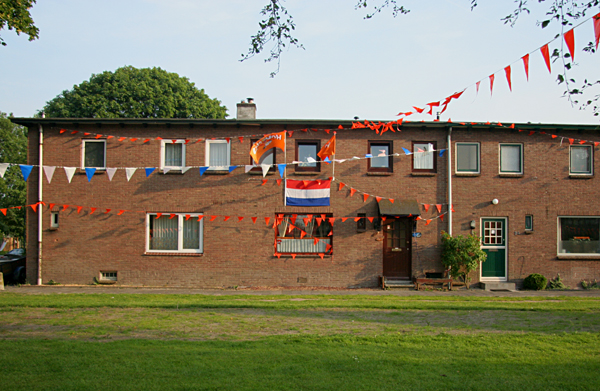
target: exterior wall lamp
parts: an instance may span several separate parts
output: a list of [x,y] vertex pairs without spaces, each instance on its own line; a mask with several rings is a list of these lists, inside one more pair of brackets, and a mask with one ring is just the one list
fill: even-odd
[[495,198],[491,201],[491,204],[496,205],[499,203],[499,200]]

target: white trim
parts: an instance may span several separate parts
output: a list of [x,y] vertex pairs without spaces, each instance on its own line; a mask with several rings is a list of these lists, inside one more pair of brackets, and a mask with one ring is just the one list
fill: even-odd
[[486,281],[490,282],[495,281],[503,282],[508,281],[508,221],[507,217],[494,217],[480,217],[480,228],[483,238],[483,232],[484,228],[483,219],[492,220],[503,220],[504,238],[504,246],[485,246],[481,242],[481,249],[504,249],[505,258],[504,267],[505,273],[505,277],[482,277],[482,266],[480,262],[479,271],[479,277],[480,281],[486,282]]
[[[145,225],[146,247],[146,253],[163,253],[186,254],[199,254],[203,253],[203,218],[199,223],[199,249],[184,249],[183,246],[183,225],[186,215],[190,215],[190,219],[193,218],[197,220],[198,217],[203,215],[203,213],[183,213],[161,212],[146,213]],[[155,216],[159,213],[163,213],[161,218],[169,219],[171,214],[176,214],[178,221],[178,250],[156,250],[150,249],[150,216]]]
[[165,166],[165,157],[166,149],[165,144],[174,144],[172,139],[166,140],[161,140],[160,159],[160,170],[165,170],[165,168],[169,170],[183,170],[186,166],[185,167],[186,155],[186,143],[185,145],[186,140],[182,139],[175,139],[175,144],[182,144],[182,166]]
[[[455,142],[455,174],[481,174],[481,146],[479,142]],[[460,154],[458,153],[458,149],[460,145],[473,145],[477,146],[477,171],[459,171],[458,166],[458,158]]]
[[[205,145],[205,166],[207,166],[209,170],[228,170],[231,163],[231,150],[229,142],[226,140],[206,140]],[[218,144],[221,143],[227,143],[227,166],[210,166],[210,144]]]
[[[524,174],[524,148],[523,144],[519,143],[498,143],[498,152],[499,174]],[[520,147],[520,161],[519,163],[520,167],[520,171],[502,171],[502,146],[516,146]]]
[[[82,139],[81,152],[81,169],[90,168],[95,168],[98,170],[105,170],[106,168],[107,163],[106,154],[106,140],[104,139]],[[103,155],[104,165],[100,167],[86,167],[85,164],[85,145],[87,142],[91,142],[98,143],[98,142],[103,143],[104,148]]]
[[[568,163],[569,167],[569,175],[574,176],[590,176],[594,175],[594,150],[591,145],[569,145],[569,159]],[[586,148],[589,150],[590,156],[589,160],[590,166],[590,171],[588,172],[572,172],[571,167],[571,153],[573,148]]]
[[58,228],[59,226],[59,213],[58,211],[54,211],[50,213],[50,227],[53,228]]
[[[559,253],[559,243],[561,240],[561,229],[560,218],[579,218],[600,219],[600,216],[584,216],[562,215],[558,215],[557,219],[556,252],[557,256],[563,256],[565,255],[581,257],[598,257],[599,253]],[[600,226],[599,229],[600,231]]]

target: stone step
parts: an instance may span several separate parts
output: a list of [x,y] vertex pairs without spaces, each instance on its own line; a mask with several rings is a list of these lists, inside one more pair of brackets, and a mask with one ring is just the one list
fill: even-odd
[[480,287],[486,291],[515,291],[516,289],[515,283],[509,282],[499,282],[495,281],[489,282],[480,282]]

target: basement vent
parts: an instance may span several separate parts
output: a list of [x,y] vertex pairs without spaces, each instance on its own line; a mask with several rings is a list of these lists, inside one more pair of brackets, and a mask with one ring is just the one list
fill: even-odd
[[297,282],[300,283],[307,283],[307,277],[298,277]]
[[115,271],[112,271],[108,272],[101,272],[101,277],[100,279],[104,281],[117,281],[117,272]]

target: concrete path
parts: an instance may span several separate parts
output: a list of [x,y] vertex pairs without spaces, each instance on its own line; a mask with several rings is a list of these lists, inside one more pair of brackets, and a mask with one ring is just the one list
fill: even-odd
[[247,289],[218,289],[210,290],[204,289],[170,288],[132,287],[98,286],[16,286],[6,285],[4,291],[0,291],[0,295],[4,292],[8,292],[24,294],[69,294],[73,293],[96,294],[102,293],[111,294],[188,294],[211,295],[360,295],[383,296],[440,296],[479,297],[549,297],[566,296],[589,297],[600,297],[600,290],[575,290],[555,291],[551,290],[541,291],[487,291],[480,289],[461,289],[450,291],[441,291],[437,290],[419,291],[404,289],[383,290],[377,289],[335,289],[327,290],[267,289],[263,290]]

